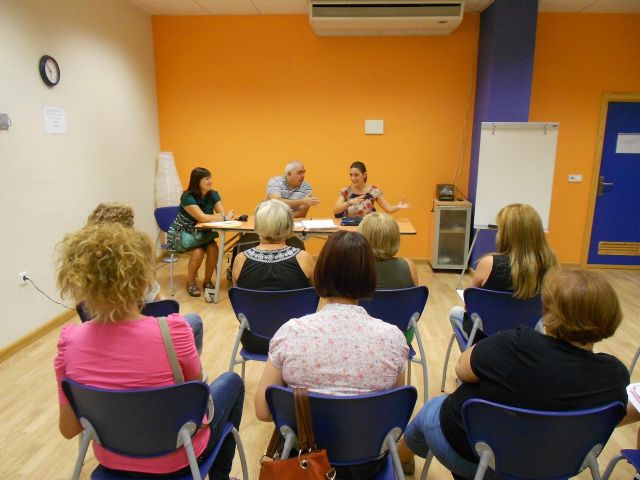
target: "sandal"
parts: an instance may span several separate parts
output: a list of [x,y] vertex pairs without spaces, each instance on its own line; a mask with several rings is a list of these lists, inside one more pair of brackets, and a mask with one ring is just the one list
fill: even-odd
[[211,289],[211,290],[215,289],[215,285],[211,282],[207,282],[203,284],[203,289]]
[[197,287],[195,282],[187,282],[186,287],[186,289],[189,295],[193,297],[199,297],[201,296],[201,292]]

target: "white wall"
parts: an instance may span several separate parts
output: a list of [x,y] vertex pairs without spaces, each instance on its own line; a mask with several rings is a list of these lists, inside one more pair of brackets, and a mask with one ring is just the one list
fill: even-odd
[[[56,298],[54,254],[56,245],[66,232],[79,228],[95,205],[102,201],[119,201],[132,205],[136,213],[136,227],[154,236],[156,231],[153,218],[155,161],[159,143],[151,17],[122,0],[2,0],[0,7],[0,112],[9,114],[13,123],[9,131],[0,131],[0,295],[2,313],[0,317],[0,349],[27,334],[64,311],[39,293],[31,285],[19,286],[18,273],[25,270],[40,287]],[[65,108],[68,130],[66,135],[43,134],[42,107],[46,105]],[[45,86],[39,77],[38,62],[43,53],[55,57],[61,68],[61,82],[52,89]]]

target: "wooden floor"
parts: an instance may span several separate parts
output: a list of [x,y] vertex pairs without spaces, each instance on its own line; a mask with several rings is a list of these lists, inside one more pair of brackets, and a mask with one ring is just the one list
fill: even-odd
[[[59,329],[37,341],[0,365],[0,382],[2,393],[0,416],[0,479],[69,478],[76,456],[78,443],[74,440],[66,440],[59,434],[57,425],[58,409],[55,380],[52,366]],[[454,305],[461,303],[455,291],[458,274],[434,273],[427,264],[418,262],[419,283],[429,286],[430,293],[426,311],[418,324],[425,344],[429,369],[429,396],[438,395],[443,361],[451,331],[448,320],[448,311]],[[181,312],[196,312],[202,315],[205,327],[204,350],[201,358],[204,370],[211,380],[228,368],[229,358],[238,323],[233,314],[226,294],[227,282],[223,280],[222,301],[216,305],[206,303],[203,298],[193,299],[184,292],[186,260],[182,258],[176,267],[175,279],[177,287],[176,298],[181,302]],[[621,298],[625,315],[623,323],[614,337],[597,346],[598,350],[617,355],[625,364],[629,363],[640,341],[640,326],[637,319],[640,308],[640,271],[622,270],[603,270]],[[253,362],[247,365],[244,413],[240,431],[247,454],[250,478],[257,479],[258,464],[261,455],[265,450],[273,425],[260,422],[254,417],[253,398],[258,378],[262,370],[262,364]],[[635,447],[637,424],[617,429],[600,458],[601,470],[619,449]],[[452,478],[435,460],[427,478],[432,480]],[[412,380],[420,392],[417,407],[423,406],[422,389],[422,377],[418,366],[414,366]],[[164,266],[158,271],[158,279],[163,287],[163,295],[168,296],[168,268]],[[612,479],[632,479],[630,466],[620,464]],[[447,392],[454,388],[453,366],[459,354],[455,346],[447,381]],[[96,463],[90,450],[81,478],[88,478]],[[423,460],[418,459],[415,478],[419,478]],[[239,462],[235,461],[232,474],[240,476]],[[632,380],[640,381],[640,366]],[[585,472],[577,478],[591,478]],[[470,279],[465,277],[463,288]]]

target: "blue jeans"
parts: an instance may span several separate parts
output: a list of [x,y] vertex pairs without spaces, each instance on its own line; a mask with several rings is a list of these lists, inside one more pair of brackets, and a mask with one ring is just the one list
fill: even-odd
[[[210,424],[211,432],[209,443],[203,455],[212,450],[215,446],[220,436],[221,431],[226,422],[231,422],[238,431],[241,421],[244,396],[244,384],[240,376],[233,372],[225,372],[215,379],[210,385],[210,390],[214,405],[214,416]],[[223,444],[209,472],[209,479],[214,480],[228,480],[235,452],[235,441],[232,435],[228,435]]]
[[[451,447],[443,433],[440,423],[440,409],[448,395],[442,395],[427,402],[407,427],[404,433],[404,438],[407,445],[416,455],[426,458],[430,450],[441,464],[457,477],[465,479],[473,479],[477,468],[478,464],[467,460],[461,456]],[[499,478],[492,470],[488,469],[484,478],[488,480],[499,480]]]
[[193,332],[195,345],[199,355],[200,355],[202,351],[203,341],[203,323],[201,318],[198,314],[194,313],[188,313],[182,315],[187,322],[191,328]]

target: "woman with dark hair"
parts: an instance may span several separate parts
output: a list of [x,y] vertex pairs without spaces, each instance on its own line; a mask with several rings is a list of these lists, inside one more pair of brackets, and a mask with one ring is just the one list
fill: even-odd
[[375,210],[376,201],[380,207],[388,213],[394,213],[401,209],[409,208],[410,205],[404,199],[395,205],[390,204],[384,197],[382,191],[376,186],[367,184],[367,170],[364,162],[356,161],[350,165],[350,173],[351,185],[343,188],[340,192],[333,210],[335,215],[344,216],[351,218],[358,217],[363,217]]
[[[314,284],[319,296],[326,300],[326,305],[318,312],[299,318],[291,319],[278,330],[270,342],[269,357],[256,392],[255,401],[256,416],[263,421],[272,421],[265,396],[266,388],[271,385],[287,385],[291,387],[302,387],[314,392],[332,395],[357,395],[404,385],[404,372],[409,348],[403,334],[397,327],[372,317],[357,303],[361,299],[371,298],[375,292],[376,280],[375,262],[371,248],[363,236],[355,232],[339,231],[329,238],[319,255],[314,274]],[[338,469],[338,478],[368,479],[380,470],[381,461],[377,460],[369,464],[356,466],[351,469]]]
[[196,231],[195,227],[196,223],[221,221],[234,218],[233,210],[226,215],[219,193],[212,188],[212,180],[210,171],[205,168],[198,167],[192,170],[188,187],[181,197],[179,213],[168,231],[167,238],[169,248],[178,252],[190,252],[186,288],[189,295],[197,298],[202,294],[196,283],[196,274],[202,263],[206,253],[205,273],[203,283],[203,288],[214,288],[212,279],[216,266],[218,254],[218,247],[215,241],[218,234],[210,231],[204,232]]
[[[616,293],[604,277],[597,272],[577,269],[553,269],[546,274],[542,289],[544,334],[522,327],[490,336],[463,352],[456,366],[456,375],[463,382],[454,393],[430,399],[406,428],[399,450],[403,463],[410,463],[410,453],[406,447],[419,456],[426,457],[429,451],[458,479],[473,479],[479,461],[468,442],[462,415],[462,406],[467,399],[476,398],[520,408],[551,411],[563,411],[592,408],[616,401],[627,403],[626,387],[629,382],[629,374],[625,366],[612,355],[593,352],[594,344],[614,334],[622,319],[622,314]],[[496,479],[495,473],[489,469],[485,478]]]

